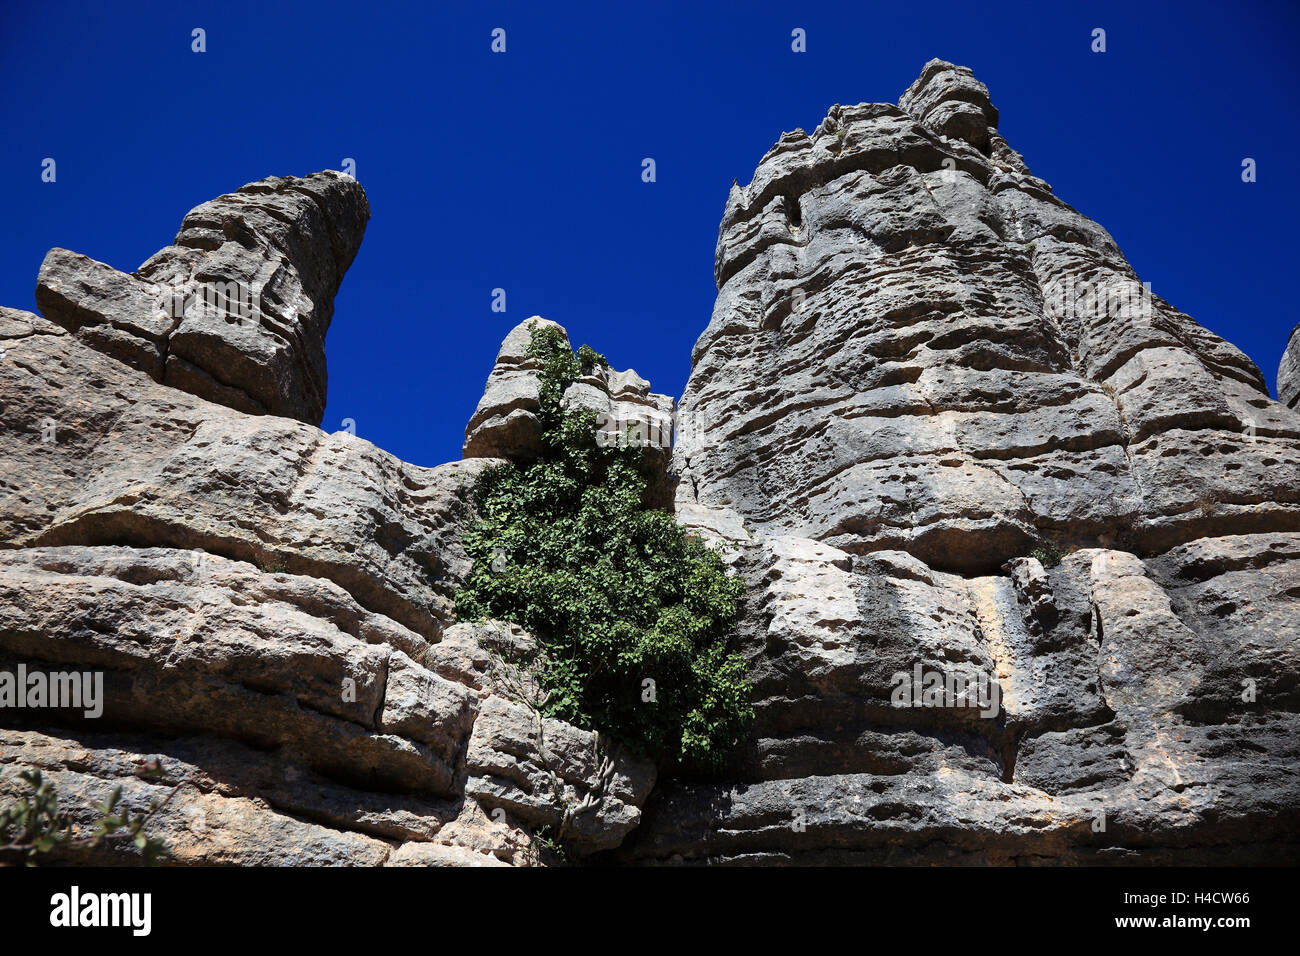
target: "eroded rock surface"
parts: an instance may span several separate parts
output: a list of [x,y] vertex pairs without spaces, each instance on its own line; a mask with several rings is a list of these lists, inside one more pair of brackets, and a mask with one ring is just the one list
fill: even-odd
[[370,212],[363,188],[349,176],[327,170],[304,178],[272,176],[195,207],[185,217],[173,244],[159,251],[131,274],[61,248],[51,249],[41,268],[35,297],[42,315],[74,333],[81,341],[167,384],[243,411],[288,417],[312,424],[320,423],[326,400],[325,336],[333,314],[333,299],[360,246]]
[[711,323],[694,347],[692,375],[683,398],[675,465],[696,502],[740,512],[757,530],[815,538],[855,554],[890,549],[908,551],[936,568],[967,574],[992,572],[1048,537],[1158,551],[1207,535],[1300,528],[1300,418],[1269,398],[1261,373],[1242,353],[1146,290],[1106,232],[1055,197],[1002,140],[985,89],[964,70],[935,61],[895,107],[884,103],[833,108],[814,134],[787,133],[760,163],[748,187],[732,187],[719,236],[715,266],[719,291]]
[[[898,103],[834,107],[814,134],[786,133],[760,163],[748,187],[733,186],[718,238],[714,318],[697,343],[677,428],[678,518],[724,548],[752,598],[739,632],[756,686],[757,729],[729,782],[661,785],[623,858],[645,862],[807,863],[1294,862],[1300,840],[1300,783],[1295,736],[1300,658],[1300,415],[1269,398],[1262,375],[1244,355],[1144,288],[1108,233],[1054,196],[1001,137],[987,89],[964,68],[932,60]],[[894,691],[921,676],[958,692],[901,706]]]
[[[537,456],[540,445],[538,362],[527,354],[532,329],[555,328],[568,343],[567,331],[558,323],[535,316],[514,327],[504,339],[486,384],[485,392],[467,426],[463,457],[468,458],[491,457],[527,461]],[[568,387],[562,401],[566,410],[586,410],[596,413],[598,427],[606,440],[633,440],[655,455],[655,467],[664,471],[672,442],[675,399],[650,392],[650,383],[631,370],[621,371],[599,367]]]
[[1279,400],[1290,408],[1300,410],[1300,324],[1292,332],[1279,367],[1277,385]]
[[[524,685],[500,683],[501,654],[532,639],[507,625],[455,623],[452,594],[470,565],[461,545],[475,478],[501,460],[481,457],[430,468],[410,466],[349,433],[327,434],[313,426],[324,400],[324,336],[338,282],[356,251],[369,210],[358,184],[329,173],[256,183],[192,211],[175,243],[131,276],[57,248],[45,259],[38,298],[48,316],[0,308],[0,453],[0,670],[7,674],[94,675],[99,685],[94,708],[0,705],[0,797],[7,802],[27,792],[18,772],[37,768],[56,785],[63,805],[83,826],[116,786],[131,812],[165,801],[149,830],[167,844],[171,864],[440,866],[536,864],[542,831],[579,855],[616,847],[637,824],[656,769],[590,732],[540,716]],[[155,311],[154,287],[217,278],[263,282],[281,311],[251,327],[187,308],[179,322]],[[192,369],[240,369],[237,392],[216,390]],[[93,862],[127,862],[131,846],[112,842],[97,851]]]
[[[176,241],[131,275],[57,248],[42,267],[38,315],[0,308],[0,671],[100,672],[103,717],[69,709],[0,707],[0,800],[23,793],[18,771],[40,768],[81,823],[116,785],[133,811],[167,799],[153,825],[178,864],[517,865],[538,862],[541,835],[605,862],[761,864],[1281,863],[1300,859],[1300,438],[1294,337],[1270,401],[1260,372],[1243,354],[1146,289],[1105,230],[1060,201],[1001,136],[989,91],[968,70],[934,60],[895,104],[836,106],[813,134],[786,133],[727,201],[714,261],[719,298],[697,346],[668,461],[675,404],[634,373],[598,369],[568,390],[565,407],[594,410],[608,438],[640,443],[656,501],[722,553],[747,590],[735,637],[749,663],[758,721],[725,774],[713,780],[666,780],[611,739],[540,715],[532,637],[509,624],[456,622],[452,597],[470,564],[462,543],[479,474],[537,454],[537,370],[527,355],[528,321],[508,333],[466,434],[464,460],[429,469],[411,466],[353,436],[316,429],[324,399],[323,339],[338,285],[369,214],[360,186],[335,174],[262,181],[193,210]],[[220,280],[273,290],[254,326],[209,308],[157,309],[157,290]],[[131,850],[111,845],[95,861],[123,862]]]
[[37,316],[6,309],[0,335],[7,356],[0,364],[0,398],[8,426],[0,437],[7,466],[0,476],[0,534],[6,547],[118,544],[196,549],[337,582],[364,604],[433,639],[450,616],[450,589],[457,573],[469,567],[457,541],[468,486],[490,460],[456,462],[430,469],[409,465],[344,431],[333,435],[283,417],[241,414],[164,385],[118,363]]
[[[332,582],[309,576],[271,572],[199,551],[120,547],[55,547],[0,551],[0,669],[51,674],[90,671],[102,675],[101,719],[86,719],[82,710],[5,710],[7,729],[0,730],[0,769],[0,796],[16,797],[25,791],[16,769],[41,769],[82,824],[114,786],[123,786],[125,806],[137,813],[165,797],[168,803],[151,831],[168,843],[173,863],[311,865],[485,865],[529,862],[532,833],[549,826],[579,852],[613,848],[639,821],[639,809],[654,782],[654,767],[602,744],[593,734],[538,715],[491,682],[497,624],[457,625],[445,648],[381,615],[367,612]],[[110,863],[129,849],[107,846],[96,860]],[[562,785],[548,786],[553,769]]]

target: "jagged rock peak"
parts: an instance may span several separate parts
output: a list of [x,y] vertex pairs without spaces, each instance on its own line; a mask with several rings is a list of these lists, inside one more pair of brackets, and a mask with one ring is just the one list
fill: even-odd
[[987,87],[977,79],[969,68],[955,65],[939,59],[933,59],[925,65],[920,76],[900,97],[899,106],[919,121],[942,135],[959,138],[986,152],[989,145],[989,130],[997,128],[998,112],[991,102]]
[[[1240,350],[1206,330],[1143,285],[1108,232],[1055,197],[997,134],[987,93],[967,70],[933,60],[901,100],[908,111],[884,103],[834,109],[815,136],[787,136],[764,158],[749,186],[733,188],[719,234],[715,264],[719,291],[711,323],[694,346],[692,375],[682,400],[676,466],[703,505],[731,508],[765,531],[823,539],[850,552],[898,547],[945,571],[989,573],[1047,536],[1158,551],[1206,534],[1300,529],[1299,421],[1292,411],[1268,400],[1263,375]],[[988,131],[989,156],[956,134],[959,115],[967,138],[979,123]],[[1223,454],[1237,455],[1234,469],[1221,466]]]
[[996,129],[999,114],[990,101],[988,91],[967,68],[932,59],[897,104],[864,102],[853,106],[834,105],[810,137],[802,130],[785,133],[760,161],[748,186],[733,184],[728,197],[715,254],[715,280],[719,288],[750,262],[757,249],[770,244],[805,245],[803,196],[851,173],[858,172],[874,177],[899,166],[924,174],[939,171],[965,174],[993,193],[1012,185],[1036,197],[1050,197],[1051,186],[1031,174],[1020,155],[1009,146]]
[[172,245],[160,250],[131,275],[62,248],[51,249],[40,269],[35,299],[42,314],[75,334],[82,342],[149,374],[156,381],[249,413],[278,415],[318,424],[326,402],[325,336],[332,317],[334,296],[362,241],[370,211],[364,190],[353,178],[331,170],[301,177],[269,177],[197,206],[186,215]]
[[[1300,794],[1295,775],[1300,617],[1300,415],[1269,398],[1260,372],[1247,357],[1144,286],[1108,233],[1053,195],[1000,137],[986,90],[965,70],[934,60],[900,102],[834,108],[814,136],[784,135],[745,187],[733,186],[719,235],[714,316],[695,346],[675,451],[678,520],[724,548],[747,585],[746,612],[736,628],[755,690],[756,726],[739,779],[700,787],[667,782],[625,852],[629,860],[756,863],[1285,862],[1295,857]],[[966,691],[927,702],[894,693],[925,684],[984,688],[998,704],[976,714]],[[1285,398],[1296,382],[1285,361],[1278,385]]]

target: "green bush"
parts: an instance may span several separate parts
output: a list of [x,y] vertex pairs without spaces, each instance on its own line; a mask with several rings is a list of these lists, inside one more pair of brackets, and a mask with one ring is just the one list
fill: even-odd
[[67,812],[60,810],[56,788],[37,771],[22,771],[18,776],[32,788],[32,794],[7,807],[0,808],[0,866],[14,858],[21,858],[30,866],[34,866],[41,855],[57,850],[83,852],[91,850],[110,840],[129,839],[140,852],[145,865],[154,865],[167,848],[162,842],[147,835],[143,828],[171,797],[171,793],[161,804],[154,800],[147,813],[132,815],[120,807],[121,787],[115,787],[104,804],[95,806],[97,814],[89,833],[80,832]]
[[1046,568],[1058,566],[1066,554],[1055,541],[1047,540],[1032,551],[1029,556],[1036,559]]
[[745,661],[725,643],[738,611],[743,584],[727,573],[719,556],[689,534],[669,514],[645,506],[646,479],[639,470],[640,448],[597,445],[594,412],[562,411],[561,400],[568,386],[606,360],[584,344],[574,356],[558,329],[533,326],[529,352],[540,364],[541,454],[529,465],[510,464],[486,471],[473,490],[482,521],[467,533],[466,546],[475,563],[465,586],[457,595],[457,615],[465,621],[492,617],[515,622],[538,637],[542,649],[537,676],[546,694],[541,710],[545,714],[606,733],[645,756],[693,769],[718,769],[753,718]]

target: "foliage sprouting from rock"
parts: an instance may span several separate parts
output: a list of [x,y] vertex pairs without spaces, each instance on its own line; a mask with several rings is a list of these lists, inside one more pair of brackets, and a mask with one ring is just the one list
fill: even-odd
[[466,545],[476,564],[456,602],[461,619],[499,618],[513,621],[536,634],[546,650],[541,678],[547,715],[604,731],[645,755],[693,769],[719,768],[753,717],[744,659],[728,648],[725,639],[738,612],[742,583],[727,573],[718,555],[679,526],[670,514],[645,507],[646,480],[638,468],[639,448],[602,447],[596,442],[594,412],[563,409],[565,389],[606,360],[584,344],[575,356],[557,329],[533,327],[528,353],[538,362],[542,449],[537,461],[524,465],[510,463],[485,473],[474,491],[482,522],[467,534]]

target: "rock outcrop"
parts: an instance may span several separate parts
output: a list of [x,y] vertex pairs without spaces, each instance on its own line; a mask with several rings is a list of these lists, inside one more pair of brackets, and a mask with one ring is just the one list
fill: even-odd
[[159,251],[130,276],[83,255],[57,248],[50,251],[41,268],[35,297],[42,314],[75,334],[79,340],[142,371],[157,381],[245,412],[283,416],[319,425],[326,402],[325,336],[332,317],[334,295],[359,248],[370,213],[364,190],[349,176],[327,171],[303,178],[287,177],[262,180],[198,206],[187,214],[172,245]]
[[[80,823],[118,786],[129,811],[164,804],[151,825],[177,864],[484,865],[536,863],[543,829],[580,855],[614,847],[638,824],[655,769],[590,732],[541,716],[518,682],[501,683],[502,651],[530,638],[501,624],[455,624],[451,595],[470,565],[460,544],[474,479],[500,459],[476,458],[428,469],[410,465],[347,433],[329,435],[314,427],[324,401],[324,333],[343,271],[355,254],[369,210],[359,184],[334,173],[255,183],[191,212],[177,241],[131,277],[59,249],[47,256],[37,297],[48,317],[0,308],[0,403],[8,427],[0,434],[0,673],[98,676],[96,710],[0,702],[0,797],[7,802],[27,790],[17,771],[39,768]],[[202,307],[156,324],[151,283],[213,278],[264,279],[282,319],[228,324]],[[176,369],[191,358],[201,364],[245,399]],[[117,844],[98,851],[95,862],[121,862],[131,851]]]
[[[15,770],[36,768],[52,781],[79,823],[119,785],[128,810],[144,813],[152,799],[166,804],[152,827],[177,863],[356,865],[524,863],[533,851],[530,833],[549,826],[579,852],[609,849],[633,828],[654,780],[654,767],[604,744],[596,735],[541,716],[495,681],[496,625],[456,625],[435,645],[390,619],[364,610],[341,588],[321,578],[269,571],[199,551],[157,548],[67,546],[0,551],[0,669],[55,674],[93,672],[103,676],[99,720],[64,711],[6,711],[0,742],[0,797],[9,800],[25,792]],[[115,862],[125,847],[103,850],[95,862]]]
[[[527,354],[532,328],[554,328],[568,344],[567,332],[558,323],[535,316],[514,327],[504,339],[486,383],[485,392],[467,426],[463,454],[465,458],[495,457],[526,461],[536,457],[540,446],[538,363]],[[652,467],[666,471],[672,443],[675,402],[672,397],[650,393],[650,384],[633,370],[618,371],[599,366],[567,389],[561,404],[567,410],[586,410],[596,413],[598,433],[606,442],[633,441],[654,456]]]
[[[648,480],[647,501],[657,507],[670,508],[674,491],[668,476],[673,441],[675,401],[672,397],[651,393],[650,384],[633,370],[619,371],[599,366],[568,387],[560,403],[563,410],[594,412],[597,440],[608,445],[622,445],[640,448],[641,470]],[[490,457],[526,462],[538,457],[541,441],[538,364],[527,352],[534,328],[554,328],[571,348],[566,331],[559,324],[535,315],[513,328],[504,339],[486,383],[485,392],[467,426],[463,454],[466,459]]]
[[740,629],[756,688],[758,727],[732,782],[662,785],[623,858],[644,862],[821,863],[1276,862],[1295,858],[1300,830],[1300,775],[1296,772],[1300,655],[1300,416],[1269,399],[1261,373],[1245,356],[1145,289],[1107,233],[1054,196],[1001,137],[987,90],[966,69],[932,60],[899,103],[834,107],[816,132],[784,134],[745,187],[732,186],[717,244],[714,318],[697,343],[677,429],[678,518],[724,547],[755,599]]
[[455,462],[431,469],[409,465],[344,431],[333,435],[283,417],[241,414],[167,386],[92,349],[39,316],[5,309],[0,315],[5,360],[0,363],[0,397],[10,428],[1,437],[8,466],[0,477],[0,538],[7,547],[70,545],[128,545],[193,549],[335,581],[363,604],[433,639],[450,617],[450,589],[465,558],[457,543],[457,520],[468,485],[489,461]]
[[974,116],[997,119],[983,88],[964,70],[935,62],[903,97],[903,108],[880,104],[833,109],[813,135],[786,134],[761,162],[748,188],[732,187],[717,246],[718,298],[712,321],[694,348],[692,377],[682,401],[677,467],[698,503],[731,507],[760,529],[815,538],[853,553],[895,548],[914,554],[935,568],[963,573],[990,572],[1050,536],[1159,551],[1207,535],[1300,528],[1296,417],[1268,398],[1263,377],[1247,357],[1147,291],[1106,232],[1054,197],[991,127],[973,131]]
[[[1001,136],[988,89],[965,69],[935,59],[894,104],[835,106],[813,134],[786,133],[727,200],[715,256],[716,309],[697,345],[680,409],[633,372],[598,368],[565,392],[565,407],[594,411],[600,439],[643,446],[654,501],[719,550],[747,590],[735,637],[749,664],[757,722],[718,778],[671,780],[600,734],[542,716],[529,634],[503,622],[457,622],[453,595],[471,566],[463,544],[479,475],[506,460],[528,462],[539,450],[537,369],[526,350],[533,318],[508,333],[466,432],[463,460],[427,469],[407,464],[351,435],[320,432],[331,303],[369,217],[361,186],[334,173],[256,183],[193,210],[176,241],[130,275],[58,248],[45,259],[35,314],[0,308],[0,673],[99,674],[98,717],[83,701],[0,706],[0,801],[24,792],[18,771],[39,768],[81,823],[115,786],[131,811],[164,801],[151,825],[179,864],[518,865],[544,861],[542,837],[559,837],[578,857],[633,864],[1293,863],[1300,848],[1300,383],[1294,335],[1272,399],[1251,360],[1144,287],[1108,233],[1057,198]],[[209,287],[258,290],[253,321]],[[130,849],[106,847],[95,862],[124,862]]]

